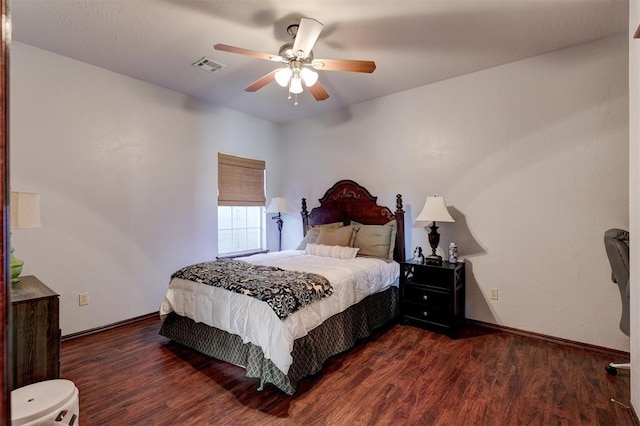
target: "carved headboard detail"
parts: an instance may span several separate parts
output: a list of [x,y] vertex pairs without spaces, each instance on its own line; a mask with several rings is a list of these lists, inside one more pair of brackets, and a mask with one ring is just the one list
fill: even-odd
[[340,180],[325,192],[323,197],[319,199],[320,206],[314,208],[309,212],[307,208],[306,199],[302,198],[302,209],[303,235],[306,235],[308,225],[316,225],[337,222],[347,225],[353,220],[363,224],[376,225],[382,225],[392,220],[396,219],[397,229],[396,241],[393,258],[397,261],[405,261],[404,214],[401,194],[396,194],[396,210],[394,214],[388,207],[377,205],[377,197],[371,195],[367,189],[352,180]]

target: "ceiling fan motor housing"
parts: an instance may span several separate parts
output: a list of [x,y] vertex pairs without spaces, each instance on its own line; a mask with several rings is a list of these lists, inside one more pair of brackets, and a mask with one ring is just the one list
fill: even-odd
[[295,38],[297,34],[299,26],[299,24],[292,24],[287,27],[287,33],[293,38]]

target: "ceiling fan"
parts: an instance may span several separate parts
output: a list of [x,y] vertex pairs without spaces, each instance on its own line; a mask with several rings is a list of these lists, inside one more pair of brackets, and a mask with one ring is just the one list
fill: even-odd
[[303,92],[303,82],[313,96],[318,101],[326,100],[329,95],[318,79],[317,70],[345,71],[350,72],[372,73],[377,68],[374,61],[331,59],[315,59],[312,50],[324,26],[323,24],[314,19],[308,18],[301,18],[300,23],[290,25],[287,29],[288,34],[293,38],[293,42],[288,42],[281,46],[277,55],[273,55],[242,48],[221,44],[213,45],[216,50],[240,54],[283,63],[284,67],[276,69],[248,85],[244,90],[250,92],[255,92],[274,80],[283,87],[288,87],[290,100],[292,93],[295,97],[294,105],[298,104],[297,95]]

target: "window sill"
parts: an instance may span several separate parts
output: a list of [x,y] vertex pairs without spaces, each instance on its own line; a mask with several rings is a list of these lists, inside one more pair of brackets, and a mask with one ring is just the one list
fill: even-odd
[[268,250],[253,250],[251,251],[247,251],[231,253],[224,254],[216,256],[216,259],[231,259],[235,258],[244,257],[256,254],[268,253],[270,251]]

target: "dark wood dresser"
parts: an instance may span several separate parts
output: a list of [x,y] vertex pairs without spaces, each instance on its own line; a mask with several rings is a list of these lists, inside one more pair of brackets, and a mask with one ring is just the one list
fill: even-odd
[[59,378],[60,370],[60,339],[59,316],[59,295],[46,286],[34,276],[22,276],[17,283],[12,283],[11,291],[13,340],[13,385],[11,389],[18,388],[36,382],[49,379]]

